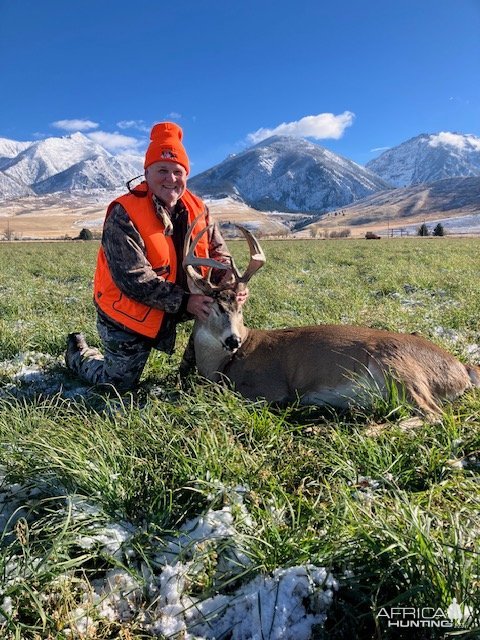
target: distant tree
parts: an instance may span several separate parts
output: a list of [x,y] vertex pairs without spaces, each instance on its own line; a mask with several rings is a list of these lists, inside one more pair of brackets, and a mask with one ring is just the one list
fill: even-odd
[[438,223],[435,227],[433,231],[433,236],[445,236],[445,230],[442,224],[440,223]]
[[418,229],[417,234],[419,236],[429,236],[429,230],[427,225],[425,224],[427,223],[423,223]]
[[329,237],[333,239],[338,238],[346,238],[351,236],[351,229],[347,228],[344,229],[331,231],[329,235]]
[[15,232],[11,228],[9,223],[7,223],[7,225],[6,229],[4,229],[3,234],[3,238],[7,241],[11,241],[15,239]]
[[86,228],[82,228],[82,229],[79,234],[78,238],[81,240],[92,240],[93,238],[93,236],[92,231]]

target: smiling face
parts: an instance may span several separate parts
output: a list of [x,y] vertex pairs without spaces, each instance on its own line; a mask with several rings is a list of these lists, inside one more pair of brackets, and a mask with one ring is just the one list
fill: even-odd
[[185,168],[181,165],[177,163],[169,161],[161,161],[150,164],[145,171],[145,175],[146,181],[151,192],[157,196],[169,209],[173,209],[179,199],[185,191],[186,187],[187,173]]

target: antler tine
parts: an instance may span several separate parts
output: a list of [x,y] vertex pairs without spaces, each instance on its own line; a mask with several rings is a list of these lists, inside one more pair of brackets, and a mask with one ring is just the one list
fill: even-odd
[[239,276],[238,272],[235,268],[236,274],[237,282],[246,284],[251,278],[266,262],[266,258],[262,249],[258,241],[248,229],[240,225],[236,224],[236,227],[241,230],[248,244],[250,252],[250,261],[243,275]]
[[226,270],[230,267],[214,259],[210,258],[202,257],[200,258],[194,255],[194,251],[198,243],[201,238],[213,225],[210,224],[199,232],[189,247],[188,253],[185,256],[183,262],[184,267],[191,266],[207,266],[221,269]]
[[199,232],[192,242],[191,236],[196,225],[200,218],[206,215],[203,212],[195,218],[188,228],[184,243],[184,251],[183,266],[192,282],[203,291],[210,292],[214,287],[209,283],[208,278],[204,278],[195,268],[205,266],[226,270],[230,267],[216,260],[207,257],[199,258],[194,255],[194,251],[200,239],[212,227],[211,223]]

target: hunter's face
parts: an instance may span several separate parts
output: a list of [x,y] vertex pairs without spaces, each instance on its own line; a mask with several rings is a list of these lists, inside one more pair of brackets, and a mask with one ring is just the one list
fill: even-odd
[[159,161],[148,166],[145,172],[145,177],[150,191],[154,194],[169,208],[173,208],[186,189],[187,173],[183,166],[174,162],[167,162]]

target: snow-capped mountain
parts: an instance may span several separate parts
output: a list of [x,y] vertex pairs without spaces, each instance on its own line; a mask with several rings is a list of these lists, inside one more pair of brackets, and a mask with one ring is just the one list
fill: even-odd
[[190,179],[189,188],[200,196],[217,198],[231,196],[261,211],[312,212],[322,212],[345,205],[383,189],[388,189],[391,185],[367,169],[320,146],[304,140],[287,136],[273,136],[235,156],[231,156],[220,164]]
[[118,157],[106,156],[102,154],[81,161],[58,173],[34,184],[35,193],[42,194],[52,193],[60,191],[83,191],[97,189],[110,190],[125,187],[126,179],[132,178],[137,175],[136,170],[131,164]]
[[36,194],[29,186],[19,182],[13,178],[6,175],[0,171],[0,199],[5,198],[13,198],[27,196]]
[[470,134],[469,135],[446,132],[441,132],[436,134],[422,134],[386,151],[377,158],[367,163],[366,167],[387,181],[398,187],[434,182],[446,178],[480,176],[480,138]]
[[122,153],[114,157],[117,161],[122,163],[130,171],[132,167],[135,171],[135,176],[128,175],[128,179],[144,174],[144,156],[135,155],[130,153]]
[[[431,183],[445,178],[480,176],[480,137],[443,132],[435,134],[422,134],[386,152],[363,167],[320,146],[302,139],[283,136],[274,136],[236,155],[231,156],[221,163],[189,180],[189,187],[202,196],[215,199],[229,197],[261,211],[269,211],[321,213],[344,207],[380,191],[397,186]],[[131,154],[114,155],[81,133],[62,137],[53,137],[33,142],[21,142],[0,138],[0,201],[38,194],[71,193],[78,197],[97,191],[102,192],[124,189],[126,181],[143,173],[143,157]]]
[[11,159],[17,156],[25,149],[29,147],[33,143],[29,142],[20,142],[4,138],[0,138],[0,170],[11,161]]
[[21,142],[4,138],[0,138],[0,159],[12,158],[16,156],[33,143],[31,142]]
[[125,185],[126,181],[142,172],[143,158],[132,155],[124,155],[114,156],[104,148],[81,133],[77,133],[63,137],[53,137],[34,142],[20,142],[0,138],[0,198],[12,198],[36,193],[43,194],[61,191],[82,191],[100,189],[117,189]]
[[10,161],[2,169],[5,174],[25,184],[33,185],[65,170],[75,164],[94,156],[100,155],[107,156],[108,152],[102,147],[80,133],[76,133],[70,136],[48,138],[33,143]]

